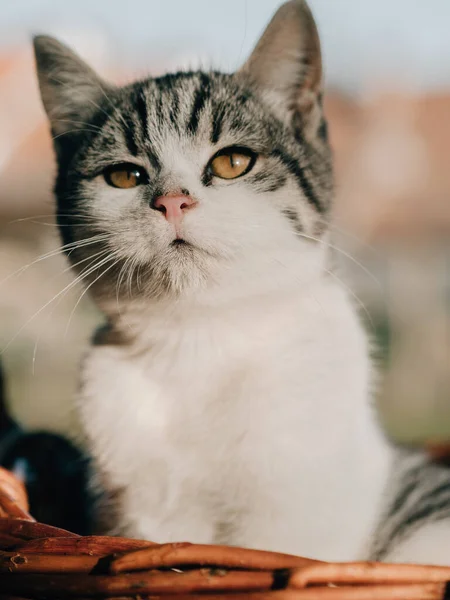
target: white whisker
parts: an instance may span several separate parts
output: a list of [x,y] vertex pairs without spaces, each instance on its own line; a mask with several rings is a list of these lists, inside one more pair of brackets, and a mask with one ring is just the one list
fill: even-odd
[[351,233],[344,229],[339,227],[335,222],[331,226],[331,230],[336,232],[358,243],[359,246],[369,249],[371,252],[377,256],[381,256],[381,252],[372,245],[366,242],[360,237],[353,233]]
[[133,261],[131,262],[130,267],[128,274],[127,281],[127,286],[128,292],[130,299],[132,296],[132,282],[134,273],[136,268],[138,264],[138,259],[135,257]]
[[123,278],[125,277],[126,270],[129,263],[132,259],[130,257],[125,260],[125,261],[120,270],[117,281],[116,286],[116,301],[119,312],[120,312],[119,303],[119,296]]
[[[65,268],[62,272],[57,274],[56,277],[60,276],[64,274],[68,271],[73,269],[83,263],[90,261],[88,268],[92,265],[94,261],[98,256],[106,254],[108,251],[103,250],[76,263]],[[38,335],[34,346],[32,362],[32,374],[35,375],[35,366],[38,346],[42,335],[43,327]],[[54,313],[54,312],[61,302],[66,296],[70,290],[66,290],[68,291],[60,297],[52,309],[47,317],[45,318],[43,326],[47,324],[47,323]]]
[[364,311],[368,319],[373,330],[376,330],[375,324],[371,315],[369,311],[362,301],[357,295],[349,286],[345,284],[343,280],[330,270],[325,269],[325,272],[331,276],[355,299],[358,304]]
[[4,279],[0,281],[0,287],[5,283],[14,277],[20,275],[34,265],[48,259],[59,255],[63,255],[67,250],[69,254],[77,249],[92,245],[109,239],[109,234],[101,234],[75,242],[67,244],[38,257],[30,263],[7,275]]
[[4,354],[6,351],[22,332],[34,319],[38,316],[51,304],[65,293],[84,279],[97,269],[99,266],[103,266],[104,262],[101,265],[97,264],[90,268],[72,281],[62,290],[54,296],[47,302],[36,312],[29,318],[26,322],[16,333],[13,337],[1,351],[0,349],[0,356]]
[[79,128],[77,129],[73,129],[67,130],[61,133],[56,135],[57,136],[52,136],[51,140],[55,140],[65,135],[67,135],[71,133],[88,132],[92,133],[93,131],[89,129],[83,128]]
[[65,329],[64,336],[64,340],[66,339],[70,326],[72,320],[77,308],[84,297],[92,286],[109,271],[120,262],[114,256],[110,256],[101,263],[95,267],[99,268],[104,265],[113,260],[115,261],[109,266],[93,281],[89,284],[81,294],[76,303],[70,314],[68,322]]
[[84,218],[87,220],[92,221],[92,217],[88,214],[78,213],[58,213],[54,212],[49,214],[42,214],[25,217],[18,218],[10,221],[8,224],[12,224],[30,221],[43,218],[56,218],[58,215],[62,217],[69,217]]
[[101,131],[101,127],[99,127],[96,125],[84,121],[80,121],[67,119],[56,119],[53,121],[63,123],[70,123],[76,125],[81,125],[86,126],[92,128],[92,130],[97,131]]
[[379,280],[361,263],[351,255],[347,252],[340,248],[326,241],[303,233],[297,232],[297,234],[299,237],[320,243],[338,252],[350,260],[355,264],[361,268],[377,285],[381,289],[383,288]]

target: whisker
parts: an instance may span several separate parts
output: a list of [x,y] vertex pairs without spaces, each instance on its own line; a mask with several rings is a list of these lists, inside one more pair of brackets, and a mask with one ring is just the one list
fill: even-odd
[[72,320],[77,308],[84,297],[92,286],[109,271],[115,266],[119,263],[119,259],[111,255],[95,268],[100,268],[109,262],[113,260],[115,261],[108,267],[93,281],[89,284],[81,294],[76,303],[70,314],[68,322],[65,329],[64,336],[64,340],[66,339]]
[[[8,225],[11,225],[24,222],[58,228],[67,227],[84,227],[93,223],[93,218],[91,214],[73,213],[52,213],[54,214],[42,215],[36,215],[28,217],[16,219],[8,222]],[[49,222],[39,220],[37,219],[50,218],[56,219],[58,217],[72,218],[81,221],[84,219],[84,222],[72,222],[67,224],[63,223],[59,223],[55,221]],[[95,221],[96,225],[103,224],[108,225],[110,222],[109,218],[96,216]]]
[[73,129],[67,130],[55,136],[52,136],[51,140],[55,140],[65,135],[67,135],[71,133],[86,132],[94,133],[92,132],[94,131],[89,129],[83,128],[76,128],[78,129]]
[[97,236],[92,236],[79,241],[67,244],[38,257],[30,263],[22,267],[10,274],[0,281],[0,287],[5,283],[14,277],[20,275],[33,265],[48,259],[59,255],[63,255],[66,251],[72,252],[79,248],[81,248],[108,240],[110,236],[109,234],[100,234]]
[[0,349],[0,356],[4,354],[6,351],[22,332],[27,326],[53,302],[63,295],[67,291],[76,285],[88,276],[98,268],[103,265],[103,263],[100,265],[95,265],[69,283],[67,286],[47,302],[35,313],[26,322],[16,333],[13,337],[1,351]]
[[127,284],[128,294],[131,299],[132,296],[132,282],[134,273],[136,268],[138,264],[138,259],[135,257],[133,261],[131,262],[129,271],[127,279]]
[[82,264],[97,257],[102,255],[111,254],[109,249],[105,250],[103,250],[99,252],[89,256],[73,264],[69,264],[62,272],[57,275],[60,275],[64,274],[67,272],[73,270],[81,264]]
[[[62,272],[57,274],[56,277],[62,275],[83,263],[90,261],[88,268],[90,267],[98,256],[106,254],[108,251],[104,250],[75,263],[74,265],[70,265],[63,270]],[[37,353],[38,346],[42,335],[43,327],[39,333],[34,346],[32,361],[32,374],[35,375],[35,368]],[[49,320],[52,316],[57,308],[70,290],[66,290],[68,291],[60,297],[44,321],[44,325],[48,323]],[[53,276],[52,280],[55,278]]]
[[[363,270],[376,284],[380,291],[384,291],[382,284],[363,264],[358,261],[351,255],[342,249],[334,245],[322,241],[321,242],[327,244],[330,248],[339,252]],[[350,238],[352,237],[363,245],[367,246],[373,253],[379,257],[381,257],[381,253],[375,248],[365,243],[356,236],[348,234]],[[403,317],[396,311],[390,308],[391,314],[401,323],[405,322]],[[353,292],[350,287],[345,286],[344,282],[341,280],[342,285],[344,285],[350,294],[355,297],[360,305],[361,301]],[[346,231],[342,230],[340,231],[346,236]],[[309,237],[302,234],[297,234],[303,237]],[[310,238],[316,241],[321,241],[314,238]],[[366,313],[367,309],[362,305]],[[372,325],[374,320],[370,318]]]
[[362,301],[357,295],[343,280],[330,270],[325,269],[325,272],[331,276],[355,299],[358,304],[364,311],[369,321],[371,326],[374,331],[376,330],[375,324],[371,315],[369,311]]
[[359,236],[353,233],[351,233],[344,229],[340,227],[334,222],[331,226],[331,231],[335,230],[338,233],[356,242],[361,246],[367,248],[377,256],[381,256],[381,252],[372,245],[366,242]]
[[65,217],[69,217],[84,218],[88,220],[92,221],[92,216],[87,213],[68,213],[55,212],[47,214],[42,214],[19,218],[9,221],[8,225],[21,222],[26,222],[34,219],[49,218],[55,218],[58,216]]
[[116,298],[117,306],[120,313],[119,304],[119,296],[123,278],[125,277],[125,275],[128,265],[132,259],[130,257],[125,260],[125,261],[120,270],[116,286]]
[[112,100],[110,99],[101,85],[98,85],[98,87],[102,93],[105,98],[108,102],[114,111],[114,112],[119,118],[127,130],[129,130],[129,126],[122,114],[119,110],[114,104]]
[[[42,225],[50,227],[60,228],[63,227],[82,227],[86,225],[86,221],[85,223],[76,223],[64,224],[52,223],[40,221],[29,219],[28,222],[33,224]],[[96,222],[98,223],[100,219],[96,218]],[[106,218],[105,220],[105,224],[107,222]]]
[[119,274],[116,285],[116,303],[118,312],[124,321],[124,322],[131,331],[132,327],[124,316],[121,309],[119,296],[120,290],[120,286],[122,285],[122,281],[126,272],[127,267],[129,263],[132,259],[130,256],[124,263],[121,268]]
[[298,236],[306,239],[320,243],[338,252],[350,260],[355,264],[362,269],[363,272],[375,282],[380,289],[382,289],[381,282],[361,263],[346,251],[329,242],[303,233],[297,232]]
[[53,121],[63,123],[70,123],[76,125],[83,125],[92,128],[92,130],[101,131],[101,127],[98,126],[94,124],[83,121],[79,121],[67,119],[56,119]]
[[137,270],[137,275],[136,279],[138,288],[138,292],[142,290],[142,272],[141,274],[142,266],[143,266],[142,263],[139,263]]

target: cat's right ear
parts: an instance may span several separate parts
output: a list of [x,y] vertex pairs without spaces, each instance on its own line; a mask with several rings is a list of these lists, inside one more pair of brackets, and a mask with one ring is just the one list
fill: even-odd
[[34,38],[34,48],[39,85],[43,104],[51,124],[52,133],[56,137],[72,131],[85,128],[88,121],[98,109],[98,103],[107,87],[94,71],[85,62],[66,46],[54,38],[47,36],[39,35]]
[[321,99],[322,89],[322,63],[320,41],[314,18],[305,0],[290,0],[280,7],[267,27],[248,60],[240,70],[239,74],[252,82],[263,95],[268,98],[283,120],[293,120],[301,125],[305,134],[315,135],[322,121]]

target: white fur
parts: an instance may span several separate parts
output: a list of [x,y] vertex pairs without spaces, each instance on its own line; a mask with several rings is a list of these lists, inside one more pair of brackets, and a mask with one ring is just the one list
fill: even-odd
[[319,269],[306,277],[301,253],[321,256],[320,249],[297,240],[297,253],[278,264],[275,250],[268,245],[273,256],[262,277],[250,274],[250,263],[240,267],[241,279],[231,269],[215,287],[176,300],[123,309],[122,325],[131,329],[138,341],[131,347],[93,347],[84,365],[84,385],[79,407],[97,465],[113,487],[125,489],[119,529],[130,535],[159,541],[184,540],[207,543],[220,542],[296,553],[329,560],[353,560],[361,557],[379,512],[382,492],[390,461],[390,451],[380,435],[370,403],[370,370],[366,338],[346,296],[340,287]]

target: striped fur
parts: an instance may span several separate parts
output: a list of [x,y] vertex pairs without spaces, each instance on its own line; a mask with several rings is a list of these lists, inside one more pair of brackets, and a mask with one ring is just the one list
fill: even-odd
[[[370,557],[374,560],[395,559],[400,547],[405,547],[402,553],[408,550],[408,543],[413,536],[425,536],[427,527],[435,525],[450,534],[450,467],[433,463],[422,454],[417,452],[399,451],[393,466],[391,477],[387,487],[388,491],[388,497],[383,515],[375,537]],[[435,543],[436,547],[430,550],[429,558],[423,557],[424,561],[433,561],[432,551],[444,558],[446,563],[450,565],[450,536],[446,548],[439,548],[438,541],[424,539],[424,543]],[[414,555],[410,560],[415,560]]]

